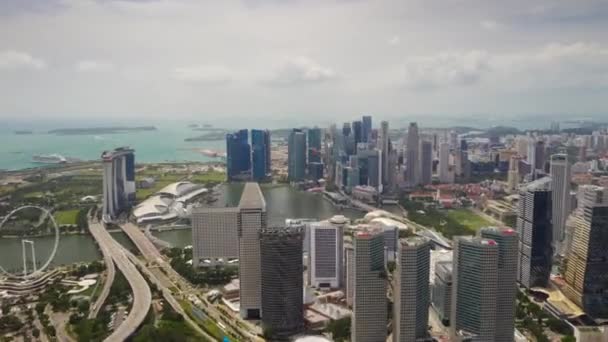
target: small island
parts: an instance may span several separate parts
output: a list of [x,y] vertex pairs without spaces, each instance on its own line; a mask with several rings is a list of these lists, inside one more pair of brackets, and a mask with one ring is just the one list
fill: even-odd
[[90,135],[111,134],[115,134],[132,132],[149,131],[154,131],[158,129],[154,126],[148,126],[128,127],[119,126],[115,127],[104,127],[82,128],[71,128],[57,129],[48,131],[48,134],[63,135]]
[[33,134],[33,131],[29,130],[17,130],[13,132],[17,135],[28,135]]

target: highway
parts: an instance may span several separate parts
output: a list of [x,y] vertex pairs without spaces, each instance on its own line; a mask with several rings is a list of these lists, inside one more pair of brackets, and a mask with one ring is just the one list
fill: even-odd
[[175,298],[169,289],[160,281],[156,275],[147,268],[144,262],[139,259],[129,251],[121,245],[123,251],[134,264],[138,266],[142,273],[146,275],[150,281],[152,283],[157,286],[162,293],[165,300],[171,306],[175,312],[181,314],[185,321],[197,332],[211,341],[215,339],[206,333],[196,322],[192,320],[184,310],[179,302]]
[[[139,228],[131,223],[128,223],[121,226],[121,227],[140,251],[148,263],[148,267],[156,265],[162,268],[164,272],[159,272],[155,278],[158,283],[159,289],[163,289],[163,294],[171,292],[163,284],[169,283],[187,296],[193,296],[205,304],[204,311],[214,321],[229,325],[228,332],[238,335],[247,336],[252,339],[257,339],[254,333],[252,337],[249,331],[245,332],[235,326],[237,318],[244,326],[248,326],[248,322],[243,321],[239,318],[234,316],[224,314],[220,311],[203,296],[199,296],[199,290],[193,288],[191,284],[172,268],[166,261],[158,250]],[[151,274],[153,273],[146,267],[145,269]]]
[[[95,303],[92,303],[89,313],[88,318],[91,319],[96,318],[99,312],[108,296],[113,283],[115,278],[116,268],[113,259],[111,255],[110,249],[107,245],[103,244],[99,244],[99,247],[103,255],[103,256],[107,271],[107,275],[101,292]],[[93,224],[91,221],[89,225]]]
[[133,294],[133,301],[131,309],[128,315],[120,326],[116,327],[113,333],[104,340],[109,342],[114,341],[124,341],[134,333],[144,320],[147,315],[151,305],[151,291],[146,281],[124,252],[122,246],[112,238],[103,225],[98,222],[90,221],[89,228],[91,233],[101,248],[107,248],[115,264],[125,277],[131,287]]

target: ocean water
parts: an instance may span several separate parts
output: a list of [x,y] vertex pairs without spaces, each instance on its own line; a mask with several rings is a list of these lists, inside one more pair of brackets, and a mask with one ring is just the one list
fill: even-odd
[[[128,119],[121,121],[81,120],[59,121],[26,120],[12,119],[0,125],[0,169],[9,170],[16,170],[42,165],[32,162],[32,156],[39,154],[59,154],[69,157],[85,160],[98,160],[103,151],[123,146],[134,148],[136,152],[136,162],[164,162],[197,161],[202,162],[214,160],[192,149],[226,150],[224,140],[199,142],[185,142],[183,139],[203,134],[188,127],[190,123],[211,123],[216,127],[229,129],[252,128],[271,129],[310,126],[326,127],[335,122],[341,128],[342,123],[360,119],[360,115],[344,118],[332,115],[322,116],[287,115],[262,119],[251,116],[228,116],[217,119],[181,120],[156,122]],[[429,127],[436,128],[456,126],[465,126],[477,128],[486,128],[499,125],[515,127],[523,130],[528,129],[549,128],[551,121],[607,119],[603,117],[557,117],[550,115],[510,117],[492,115],[484,116],[463,115],[457,116],[418,116],[406,115],[395,117],[384,117],[373,114],[373,126],[377,127],[382,120],[388,120],[391,128],[407,127],[409,121],[416,121],[421,128]],[[154,125],[158,130],[115,134],[93,135],[58,135],[45,133],[52,129],[120,126],[145,126]],[[15,135],[14,130],[32,130],[35,134],[27,135]]]
[[221,151],[225,151],[225,141],[185,142],[183,139],[203,134],[204,132],[193,131],[185,125],[157,126],[157,131],[147,131],[97,135],[62,135],[48,134],[46,130],[33,130],[34,134],[18,135],[12,130],[4,128],[0,132],[0,169],[15,170],[42,165],[31,161],[33,156],[39,154],[60,154],[67,157],[89,160],[99,159],[102,151],[124,146],[128,146],[135,149],[137,162],[162,162],[197,161],[202,162],[216,160],[213,158],[207,157],[194,150],[203,148]]

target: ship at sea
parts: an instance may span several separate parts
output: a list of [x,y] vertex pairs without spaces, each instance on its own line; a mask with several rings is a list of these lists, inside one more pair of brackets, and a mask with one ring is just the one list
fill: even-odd
[[36,163],[51,164],[61,164],[66,163],[68,162],[67,158],[61,155],[57,154],[50,154],[46,155],[35,155],[32,157],[32,161]]

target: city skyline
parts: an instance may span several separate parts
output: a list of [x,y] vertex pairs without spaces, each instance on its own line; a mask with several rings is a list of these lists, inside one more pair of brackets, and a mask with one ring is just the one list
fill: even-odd
[[353,113],[381,113],[387,117],[423,115],[455,117],[466,115],[516,116],[549,113],[579,117],[605,115],[608,108],[602,99],[606,72],[608,5],[598,1],[517,1],[506,3],[475,1],[464,3],[457,1],[281,1],[265,0],[206,3],[191,0],[171,1],[106,1],[5,1],[0,4],[0,118],[33,118],[72,119],[84,117],[112,119],[133,118],[195,118],[202,116],[212,120],[227,116],[266,119],[303,115],[322,121],[328,113],[343,120]]

